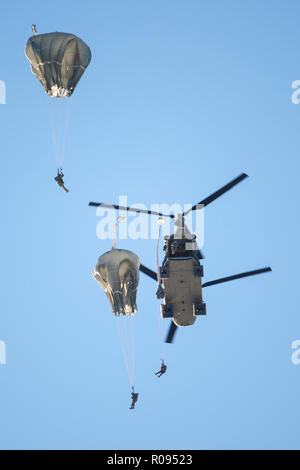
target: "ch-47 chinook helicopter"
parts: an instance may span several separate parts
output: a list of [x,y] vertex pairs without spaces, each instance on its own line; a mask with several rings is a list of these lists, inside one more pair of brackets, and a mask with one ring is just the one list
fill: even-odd
[[270,266],[229,276],[206,282],[202,284],[203,270],[200,260],[204,258],[196,242],[196,235],[191,234],[184,220],[190,211],[196,210],[205,207],[225,193],[247,177],[244,172],[236,178],[182,214],[165,214],[153,211],[116,205],[110,205],[102,203],[90,202],[89,205],[97,207],[101,206],[107,208],[144,213],[158,216],[162,218],[169,217],[174,220],[175,233],[165,237],[164,251],[165,255],[162,265],[156,272],[141,264],[140,271],[159,283],[156,295],[164,301],[161,307],[162,318],[173,318],[166,338],[166,343],[172,343],[177,327],[193,325],[198,315],[206,315],[206,305],[203,301],[202,294],[202,288],[271,271]]

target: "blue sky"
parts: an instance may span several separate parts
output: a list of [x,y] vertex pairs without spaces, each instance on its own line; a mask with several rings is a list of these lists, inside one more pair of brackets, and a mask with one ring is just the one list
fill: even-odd
[[[52,1],[51,6],[31,0],[1,4],[1,59],[0,78],[7,86],[6,105],[0,105],[2,180],[1,186],[2,248],[1,260],[0,339],[6,343],[7,364],[0,367],[0,449],[166,449],[299,448],[299,402],[300,366],[293,365],[291,343],[300,337],[299,300],[299,149],[300,107],[291,103],[292,82],[300,78],[299,45],[299,2],[259,1],[116,1]],[[168,373],[159,380],[152,374],[159,368],[161,355],[155,282],[141,275],[138,296],[138,311],[134,319],[135,339],[135,387],[141,395],[135,411],[129,411],[130,391],[114,317],[106,298],[91,274],[98,257],[110,248],[111,241],[96,238],[97,216],[87,203],[91,200],[117,203],[119,195],[127,195],[129,203],[195,203],[244,171],[251,176],[205,210],[204,281],[271,264],[273,273],[204,289],[207,317],[198,319],[193,327],[179,330],[174,344],[164,346]],[[58,115],[68,105],[70,118],[64,166],[65,180],[71,194],[64,194],[53,181],[56,170],[49,114],[52,104],[31,71],[23,50],[34,22],[40,33],[55,31],[71,32],[82,38],[92,49],[92,61],[69,102],[59,103]],[[143,263],[155,269],[155,240],[126,240],[117,246],[135,251]]]

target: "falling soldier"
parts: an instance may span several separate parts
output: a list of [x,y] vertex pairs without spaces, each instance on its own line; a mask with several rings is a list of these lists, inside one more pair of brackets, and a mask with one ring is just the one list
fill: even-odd
[[162,360],[162,363],[161,368],[157,373],[156,371],[155,375],[160,378],[165,372],[166,374],[167,367],[164,362],[164,360]]
[[65,187],[63,179],[64,175],[62,172],[62,169],[58,169],[58,173],[56,177],[54,178],[58,185],[62,188],[67,192],[69,192],[69,190]]
[[138,399],[138,395],[140,394],[134,392],[134,388],[132,386],[132,391],[131,395],[132,401],[130,409],[134,409],[135,407],[135,405]]

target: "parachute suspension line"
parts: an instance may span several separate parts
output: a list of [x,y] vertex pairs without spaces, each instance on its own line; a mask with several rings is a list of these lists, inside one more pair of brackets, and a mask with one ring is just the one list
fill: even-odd
[[[124,318],[120,317],[116,319],[117,326],[117,330],[118,334],[125,365],[128,378],[131,387],[134,388],[134,371],[135,363],[134,332],[134,318],[124,316]],[[128,321],[131,321],[130,327],[130,331],[128,333]]]
[[[134,347],[134,317],[129,316],[125,316],[123,320],[125,328],[125,333],[126,343],[128,355],[128,363],[130,374],[131,381],[130,382],[131,386],[134,387],[134,368],[135,364]],[[128,322],[130,322],[129,326]]]
[[[158,287],[160,287],[161,283],[160,271],[159,264],[159,244],[161,236],[162,226],[166,221],[165,219],[159,217],[158,221],[159,227],[159,231],[157,240],[156,251],[156,261],[157,275]],[[158,317],[160,336],[161,358],[162,362],[164,362],[164,347],[163,328],[163,324],[161,315],[160,304],[158,299]]]
[[57,113],[58,109],[52,108],[55,106],[61,105],[61,103],[53,102],[52,100],[48,100],[48,107],[51,129],[52,139],[55,159],[56,161],[56,166],[58,169],[62,169],[64,162],[66,146],[67,135],[69,126],[70,116],[70,102],[66,103],[65,106],[64,113]]
[[57,141],[55,128],[54,121],[54,115],[53,111],[52,104],[49,100],[47,100],[48,104],[48,110],[50,121],[52,138],[54,155],[56,162],[56,166],[59,167],[58,160],[59,160],[58,155]]
[[64,163],[65,156],[66,144],[67,136],[69,127],[70,115],[70,101],[68,100],[66,104],[65,114],[64,119],[64,124],[63,133],[62,144],[61,155],[59,165],[59,167],[62,167]]
[[128,378],[131,387],[134,387],[133,379],[130,367],[130,361],[128,352],[128,348],[126,344],[124,325],[120,325],[120,319],[122,322],[121,318],[116,318],[117,328],[119,338],[120,342],[125,365]]
[[135,316],[131,316],[128,318],[130,322],[130,330],[131,336],[130,340],[131,344],[132,369],[133,385],[134,387],[135,375]]

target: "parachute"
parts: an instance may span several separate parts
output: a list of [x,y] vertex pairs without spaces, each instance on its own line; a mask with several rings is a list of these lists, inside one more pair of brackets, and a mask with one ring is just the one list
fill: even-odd
[[51,97],[62,98],[63,96],[70,97],[91,60],[91,52],[89,47],[79,38],[72,34],[56,32],[31,36],[28,41],[26,47],[26,55],[31,64],[32,73],[36,76],[43,86],[46,93]]
[[117,316],[124,315],[133,315],[137,312],[136,297],[139,278],[139,270],[140,262],[138,257],[132,251],[117,249],[113,249],[103,254],[99,259],[93,273],[95,279],[104,290],[111,305],[113,313]]

